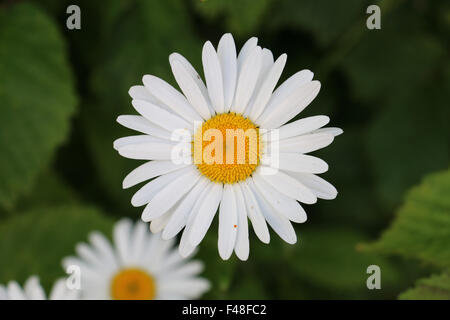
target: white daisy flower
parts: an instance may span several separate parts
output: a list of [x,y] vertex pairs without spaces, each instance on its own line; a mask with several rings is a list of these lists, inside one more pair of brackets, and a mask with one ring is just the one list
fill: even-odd
[[129,219],[123,219],[115,224],[113,231],[114,247],[104,235],[98,232],[91,233],[89,237],[90,244],[81,243],[76,246],[77,257],[68,257],[63,260],[63,265],[66,269],[72,266],[78,267],[80,271],[80,287],[82,299],[109,300],[140,300],[163,299],[191,299],[198,298],[209,289],[210,285],[209,281],[198,276],[203,269],[203,263],[195,260],[191,261],[180,256],[177,250],[173,250],[173,241],[162,241],[159,236],[151,234],[143,222],[132,223]]
[[[0,300],[47,300],[45,292],[41,285],[38,276],[30,276],[22,288],[16,281],[11,281],[5,286],[0,285]],[[75,289],[70,289],[67,287],[65,279],[60,279],[55,282],[48,298],[48,300],[77,300],[79,299],[79,291]]]
[[[306,214],[299,202],[309,204],[315,203],[317,198],[334,199],[338,193],[332,185],[317,175],[328,170],[328,166],[322,159],[305,154],[328,146],[343,131],[338,128],[321,128],[329,122],[328,116],[314,116],[287,123],[307,106],[319,92],[320,84],[309,70],[302,70],[293,75],[275,89],[288,57],[284,53],[274,61],[271,51],[257,45],[257,38],[248,39],[237,56],[232,34],[225,34],[221,39],[216,50],[208,40],[203,47],[202,58],[206,84],[188,61],[178,53],[171,54],[168,60],[181,93],[163,80],[151,75],[143,76],[143,86],[132,86],[129,91],[134,107],[140,115],[121,115],[117,120],[121,125],[144,134],[120,138],[114,142],[114,148],[124,157],[141,160],[150,160],[129,173],[123,181],[123,187],[127,188],[150,179],[131,199],[133,206],[146,206],[142,214],[142,221],[151,222],[151,229],[155,232],[162,231],[162,239],[171,239],[183,229],[179,252],[184,256],[189,255],[204,237],[218,209],[219,215],[218,249],[222,259],[228,259],[234,251],[241,260],[247,260],[249,252],[248,218],[259,240],[267,244],[270,239],[267,223],[286,242],[293,244],[298,240],[291,222],[301,223],[306,221]],[[185,131],[184,143],[177,143],[175,139],[181,128]],[[229,130],[240,130],[246,134],[228,139]],[[179,156],[177,150],[181,145],[185,155]]]

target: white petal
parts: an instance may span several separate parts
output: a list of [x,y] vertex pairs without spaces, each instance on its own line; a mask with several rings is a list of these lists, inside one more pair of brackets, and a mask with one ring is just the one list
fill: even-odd
[[313,174],[307,173],[290,173],[293,177],[297,179],[303,184],[311,190],[318,198],[330,200],[336,198],[338,192],[334,186],[322,178]]
[[282,126],[279,129],[279,138],[280,140],[297,136],[305,134],[322,127],[327,124],[330,120],[328,116],[321,115],[317,116],[313,116],[305,118],[300,119]]
[[161,274],[161,279],[165,280],[164,281],[168,280],[168,281],[176,279],[182,280],[183,279],[194,277],[200,273],[204,270],[204,264],[200,261],[196,261],[194,260],[181,265],[182,266],[178,266],[172,270],[167,270],[166,274]]
[[193,126],[187,122],[187,121],[176,115],[155,105],[145,101],[139,100],[133,100],[132,103],[133,107],[143,116],[148,120],[167,130],[171,133],[178,129],[186,129],[193,133]]
[[94,266],[95,267],[101,268],[105,266],[106,262],[102,257],[95,252],[92,248],[85,243],[78,243],[75,248],[76,252],[78,255],[80,257],[88,263]]
[[324,128],[318,129],[313,132],[318,133],[325,133],[330,134],[334,136],[337,136],[343,133],[343,130],[340,128],[331,127],[328,127]]
[[[303,203],[310,204],[317,202],[316,196],[306,187],[296,179],[280,171],[276,172],[278,173],[272,175],[266,174],[267,175],[261,174],[261,177],[274,187],[275,189],[289,197],[297,200]],[[257,170],[256,174],[260,174],[261,166]]]
[[7,286],[7,289],[10,301],[11,300],[28,300],[28,298],[23,291],[19,284],[15,281],[10,281]]
[[167,173],[183,168],[187,166],[186,164],[176,164],[170,160],[156,160],[147,162],[136,168],[127,175],[123,181],[123,188],[128,188],[142,182]]
[[253,48],[257,46],[258,39],[255,37],[253,37],[246,41],[246,42],[241,49],[238,56],[238,70],[240,70],[244,61],[245,61],[249,53],[251,52]]
[[166,226],[168,222],[172,216],[174,211],[173,208],[161,216],[151,221],[150,228],[151,232],[154,233],[158,233],[162,231]]
[[32,276],[25,282],[24,287],[24,292],[28,299],[33,300],[45,300],[46,298],[45,292],[40,284],[39,278],[36,276]]
[[89,239],[95,249],[97,250],[98,254],[102,255],[102,259],[107,262],[105,263],[112,268],[116,268],[117,267],[117,263],[115,254],[113,249],[109,241],[104,235],[97,231],[93,231],[89,236]]
[[9,299],[6,288],[2,285],[0,285],[0,300],[9,300]]
[[147,143],[134,144],[126,145],[118,149],[119,154],[125,157],[130,159],[145,160],[168,160],[172,159],[172,155],[175,145],[170,142],[151,142]]
[[173,58],[169,58],[173,74],[178,84],[189,102],[192,106],[198,113],[203,119],[209,119],[211,116],[210,110],[208,106],[209,101],[207,100],[198,84],[196,77],[199,75],[194,75],[187,65],[183,64],[179,59]]
[[140,85],[136,85],[131,87],[128,92],[130,96],[133,99],[139,100],[143,100],[157,105],[159,104],[159,101],[153,96],[151,94],[145,87],[145,86]]
[[264,111],[258,119],[258,121],[264,120],[266,118],[276,109],[280,106],[279,105],[302,86],[310,82],[313,78],[314,74],[309,70],[305,69],[298,72],[293,75],[283,82],[273,93]]
[[287,122],[298,114],[311,103],[320,91],[320,82],[316,80],[304,84],[300,87],[294,92],[280,103],[276,109],[266,118],[260,122],[260,125],[265,128],[277,128]]
[[243,261],[247,261],[249,254],[249,241],[248,228],[247,213],[246,206],[243,194],[241,188],[239,184],[235,184],[233,187],[235,195],[236,202],[237,216],[237,232],[235,248],[235,252],[239,259]]
[[230,257],[233,251],[236,239],[237,229],[237,212],[235,196],[232,185],[225,184],[223,190],[222,199],[220,203],[219,216],[219,224],[218,245],[219,253],[220,257],[224,260],[228,260]]
[[254,183],[260,193],[271,206],[280,214],[284,216],[290,220],[297,223],[301,223],[305,222],[307,218],[306,213],[297,201],[293,199],[286,196],[279,192],[270,185],[257,174],[252,176]]
[[225,112],[229,112],[234,97],[236,85],[237,77],[237,64],[236,49],[234,40],[231,34],[228,33],[223,35],[219,42],[217,52],[221,66],[223,80],[224,102]]
[[278,235],[285,241],[290,244],[296,243],[297,239],[295,231],[288,219],[283,216],[275,211],[265,199],[258,190],[253,184],[249,183],[250,186],[255,195],[262,212],[267,222]]
[[117,250],[117,252],[120,263],[126,263],[128,260],[130,252],[131,233],[132,227],[132,222],[128,219],[122,219],[115,224],[113,231],[113,236],[115,247]]
[[180,255],[184,258],[186,258],[193,254],[196,248],[196,246],[192,245],[189,239],[192,232],[192,226],[187,225],[183,232],[180,240],[179,251]]
[[268,49],[263,47],[262,52],[261,71],[260,71],[257,83],[255,90],[259,90],[261,86],[265,80],[268,73],[272,67],[274,63],[274,60],[272,52]]
[[191,245],[196,246],[201,242],[210,226],[214,217],[220,202],[222,195],[223,188],[222,184],[215,183],[212,188],[209,195],[203,202],[197,214],[193,223],[192,230],[189,236],[189,241]]
[[279,168],[283,170],[291,171],[295,172],[318,173],[322,173],[328,171],[328,166],[326,162],[319,158],[313,156],[294,153],[279,153]]
[[187,172],[192,169],[189,167],[179,169],[154,179],[146,184],[136,192],[133,196],[131,200],[132,205],[136,207],[144,205],[151,201],[152,198],[169,183],[181,176]]
[[66,280],[64,279],[60,279],[55,282],[55,283],[52,288],[49,296],[49,300],[78,300],[80,291],[76,289],[69,289],[66,284]]
[[200,177],[198,170],[192,166],[190,166],[185,173],[175,179],[162,188],[151,200],[142,213],[141,219],[146,222],[150,221],[164,214],[183,196],[193,187]]
[[127,263],[130,264],[137,264],[140,260],[144,253],[147,245],[147,225],[141,221],[137,221],[132,228],[130,235],[130,244],[129,257]]
[[262,83],[260,88],[252,102],[252,106],[246,111],[251,120],[255,120],[259,117],[264,110],[280,77],[286,63],[287,55],[283,53],[275,62],[272,66],[267,75]]
[[253,48],[239,70],[238,77],[234,99],[231,109],[232,112],[243,113],[247,106],[254,91],[258,78],[259,74],[261,70],[262,56],[262,49],[258,46]]
[[273,56],[272,52],[268,48],[263,48],[261,54],[261,66],[257,81],[251,97],[243,114],[247,118],[253,106],[256,98],[260,91],[262,86],[266,79],[268,74],[274,63]]
[[[307,153],[315,151],[325,147],[331,144],[334,140],[334,136],[329,134],[323,133],[313,133],[285,139],[279,141],[278,151],[282,153]],[[269,143],[267,149],[270,150],[270,145]]]
[[194,81],[200,90],[202,94],[207,102],[209,110],[211,115],[214,114],[214,110],[211,105],[207,88],[206,87],[200,76],[195,69],[189,62],[188,60],[178,53],[173,53],[169,56],[169,60],[172,64],[172,61],[176,60],[181,63],[184,67],[185,70],[188,71],[191,77]]
[[172,134],[167,130],[151,122],[145,118],[141,116],[133,115],[122,115],[117,118],[117,122],[126,127],[130,129],[144,133],[153,136],[161,138],[170,140]]
[[159,138],[148,135],[136,135],[132,136],[128,136],[116,139],[113,143],[113,148],[117,150],[118,150],[123,147],[129,145],[135,145],[149,142],[151,143],[155,142],[160,143],[170,144],[174,145],[175,143],[174,142]]
[[248,184],[250,179],[248,179],[240,184],[241,190],[243,193],[246,205],[247,214],[252,224],[255,233],[260,240],[264,243],[270,243],[270,236],[266,222],[266,221],[262,213],[254,194],[253,193]]
[[169,220],[162,234],[162,239],[165,240],[169,239],[173,237],[180,232],[182,228],[187,224],[188,217],[191,213],[191,209],[193,209],[194,205],[199,198],[206,189],[208,182],[206,178],[201,177],[199,181],[189,192],[186,196],[180,203]]
[[219,59],[217,54],[211,42],[207,41],[203,47],[202,56],[202,60],[206,82],[209,95],[213,107],[218,114],[224,112],[224,101],[223,82],[223,78]]
[[143,78],[143,82],[145,86],[150,92],[154,96],[161,101],[172,110],[177,114],[189,122],[198,121],[202,120],[200,116],[193,108],[182,94],[165,81],[159,78],[152,75],[145,75]]
[[184,297],[187,299],[195,299],[200,296],[210,288],[210,284],[208,280],[201,278],[195,278],[193,279],[186,279],[180,280],[176,279],[172,281],[167,281],[161,284],[159,289],[166,294],[164,295],[170,299],[174,299],[174,297]]

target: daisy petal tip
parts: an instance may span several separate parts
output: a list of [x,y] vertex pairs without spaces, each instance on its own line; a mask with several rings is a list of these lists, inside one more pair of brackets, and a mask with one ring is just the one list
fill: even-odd
[[236,256],[237,256],[239,260],[243,261],[247,261],[249,257],[249,253],[240,253],[236,252]]
[[264,243],[265,244],[269,244],[270,242],[270,234],[267,234],[267,235],[261,238],[260,237],[260,241]]
[[131,185],[128,180],[129,179],[125,178],[122,183],[122,189],[129,189],[127,188],[131,187]]
[[123,120],[123,115],[119,115],[118,117],[117,115],[116,121],[117,123],[122,124]]
[[177,60],[177,59],[180,55],[179,53],[175,52],[174,52],[170,54],[169,57],[169,62],[172,63]]
[[208,52],[212,49],[213,50],[215,50],[213,44],[212,45],[211,41],[206,41],[203,46],[203,49],[202,50],[204,54],[207,52]]
[[223,252],[219,252],[219,256],[220,256],[222,260],[226,261],[229,260],[229,259],[231,255],[232,254],[224,254]]
[[297,243],[297,236],[287,239],[286,243],[287,241],[287,243],[292,245]]

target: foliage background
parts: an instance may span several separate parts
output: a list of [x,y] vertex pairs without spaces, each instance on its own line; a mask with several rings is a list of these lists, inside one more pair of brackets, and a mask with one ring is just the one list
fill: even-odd
[[[306,224],[296,226],[300,241],[294,246],[284,244],[273,232],[270,245],[261,244],[252,233],[250,261],[221,261],[217,252],[217,223],[200,246],[199,256],[206,264],[205,275],[213,281],[213,289],[204,297],[215,299],[332,299],[450,298],[450,196],[449,143],[450,64],[449,60],[450,2],[442,0],[327,1],[323,0],[129,0],[91,1],[43,0],[38,1],[0,1],[0,284],[15,279],[22,283],[30,274],[38,274],[47,290],[58,276],[62,276],[61,258],[73,253],[75,243],[85,240],[90,231],[98,229],[110,235],[112,224],[121,217],[139,218],[140,210],[129,205],[133,190],[121,190],[121,180],[138,163],[120,157],[112,148],[112,140],[130,133],[115,122],[117,115],[133,113],[127,92],[130,86],[141,83],[142,74],[154,74],[174,84],[167,57],[175,50],[187,57],[200,72],[201,43],[209,39],[216,45],[222,33],[232,32],[239,48],[249,36],[257,36],[261,45],[271,49],[275,56],[287,52],[288,61],[282,80],[304,67],[312,70],[323,85],[320,94],[301,116],[324,114],[331,116],[331,125],[343,128],[345,133],[326,149],[316,153],[329,163],[330,171],[323,176],[340,190],[337,199],[307,207],[309,219]],[[365,25],[369,3],[381,6],[382,30],[368,30]],[[382,290],[368,290],[366,268],[372,264],[380,265],[382,272]],[[66,9],[72,3],[81,7],[81,30],[68,30]]]

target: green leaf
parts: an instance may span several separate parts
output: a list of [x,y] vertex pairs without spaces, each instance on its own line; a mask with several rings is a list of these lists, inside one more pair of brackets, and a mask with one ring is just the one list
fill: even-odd
[[197,12],[214,24],[220,23],[221,19],[224,19],[225,25],[224,27],[236,36],[253,36],[257,29],[262,23],[272,3],[272,0],[260,0],[256,1],[252,0],[192,0],[194,3],[194,7]]
[[11,210],[18,196],[27,192],[40,172],[48,165],[56,149],[66,138],[69,128],[69,119],[75,109],[76,99],[72,77],[67,60],[65,44],[55,24],[46,15],[30,4],[20,4],[9,7],[0,7],[0,147],[2,151],[0,155],[0,206]]
[[19,199],[16,209],[18,211],[22,211],[33,208],[45,206],[63,205],[79,203],[79,197],[67,182],[59,176],[59,174],[52,170],[46,170],[40,174],[36,180],[30,194]]
[[387,253],[398,254],[408,257],[416,258],[437,266],[444,267],[450,266],[450,228],[450,170],[448,170],[427,176],[420,185],[413,188],[408,192],[404,205],[399,210],[395,219],[390,227],[381,235],[380,239],[373,243],[365,246],[365,250]]
[[199,66],[201,55],[201,45],[194,36],[190,26],[191,22],[187,14],[184,1],[179,0],[167,1],[137,1],[134,7],[114,26],[111,36],[105,40],[106,45],[101,48],[103,57],[94,71],[91,81],[91,87],[94,97],[93,101],[85,102],[82,107],[83,129],[88,147],[101,182],[111,199],[124,208],[130,208],[131,195],[137,189],[122,190],[122,180],[131,170],[141,164],[137,161],[123,158],[113,149],[112,144],[114,139],[138,133],[124,128],[116,122],[117,115],[126,114],[137,114],[131,104],[131,99],[128,95],[129,88],[134,85],[142,85],[142,76],[146,74],[152,74],[160,77],[169,82],[174,83],[168,59],[169,55],[173,52],[179,52],[192,62],[194,66]]
[[412,288],[400,294],[399,299],[406,300],[450,300],[450,276],[446,273],[438,275],[434,275],[429,278],[423,279],[418,280],[416,287]]
[[113,221],[105,217],[96,208],[79,206],[56,206],[54,207],[44,207],[17,214],[0,226],[0,283],[5,283],[11,280],[16,280],[22,283],[32,274],[38,275],[46,288],[50,288],[54,280],[65,274],[61,264],[62,258],[72,254],[76,243],[84,241],[90,232],[96,230],[109,235],[112,229]]

